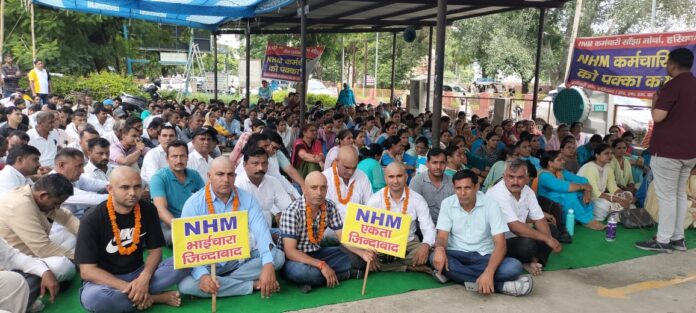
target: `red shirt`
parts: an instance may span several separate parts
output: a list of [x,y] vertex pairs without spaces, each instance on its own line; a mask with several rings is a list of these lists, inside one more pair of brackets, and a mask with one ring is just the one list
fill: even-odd
[[666,157],[676,159],[687,159],[696,158],[696,136],[693,135],[696,128],[696,79],[691,72],[686,72],[676,76],[665,84],[661,90],[654,108],[667,111],[668,115],[662,122],[655,123],[649,149],[654,156]]

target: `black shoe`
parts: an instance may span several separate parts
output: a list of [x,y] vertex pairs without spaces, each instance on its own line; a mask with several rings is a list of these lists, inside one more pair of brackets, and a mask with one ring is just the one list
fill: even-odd
[[312,286],[310,285],[304,285],[300,286],[300,291],[304,294],[308,293],[312,290]]
[[569,233],[566,232],[559,235],[558,241],[561,243],[565,243],[569,244],[572,243],[572,238]]
[[685,240],[683,239],[678,240],[670,241],[669,245],[672,249],[680,251],[687,251],[687,248],[685,244]]
[[669,244],[663,244],[658,242],[654,240],[650,240],[648,241],[637,242],[633,245],[637,248],[648,251],[652,251],[664,253],[672,253],[672,249]]

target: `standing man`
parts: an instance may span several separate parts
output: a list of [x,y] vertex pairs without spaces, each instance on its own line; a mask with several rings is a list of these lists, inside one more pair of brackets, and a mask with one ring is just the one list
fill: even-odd
[[417,193],[423,196],[428,206],[433,223],[437,223],[441,204],[444,199],[454,194],[454,189],[450,177],[445,177],[444,172],[447,163],[445,151],[437,147],[428,151],[427,156],[427,164],[426,162],[427,171],[419,174],[412,179],[410,183],[410,188]]
[[365,173],[357,170],[359,157],[353,146],[340,147],[336,162],[330,167],[325,169],[323,173],[329,183],[326,198],[333,201],[343,221],[345,217],[347,210],[347,206],[349,202],[366,205],[372,194],[371,184]]
[[[496,201],[502,210],[503,218],[511,231],[505,233],[507,250],[506,256],[514,258],[522,262],[526,270],[533,275],[541,275],[543,267],[546,263],[551,252],[560,252],[562,247],[557,239],[559,234],[558,230],[555,225],[549,225],[533,191],[527,184],[529,180],[526,161],[519,159],[506,161],[503,181],[499,182],[487,191],[486,196]],[[533,221],[534,229],[526,224],[528,220]]]
[[650,164],[654,178],[655,189],[660,209],[659,214],[658,232],[655,240],[636,242],[635,246],[640,249],[669,253],[673,250],[686,251],[683,226],[688,204],[686,192],[687,181],[691,171],[696,164],[696,138],[689,129],[693,129],[693,122],[696,118],[696,79],[691,72],[694,59],[693,53],[685,48],[679,48],[670,52],[666,65],[668,75],[673,78],[654,94],[652,116],[654,123],[654,128],[649,150],[653,154]]
[[259,98],[264,101],[268,101],[272,100],[272,90],[267,81],[266,80],[262,80],[262,86],[258,89]]
[[29,83],[32,93],[32,97],[40,96],[42,103],[48,103],[48,96],[51,92],[50,85],[50,75],[47,70],[45,70],[43,61],[38,59],[34,61],[34,68],[28,73],[28,77]]
[[167,144],[166,151],[166,161],[168,166],[159,170],[148,180],[150,183],[150,193],[159,215],[165,240],[168,246],[171,246],[171,227],[172,219],[180,217],[184,205],[186,201],[190,196],[204,187],[205,183],[198,173],[194,170],[186,168],[188,160],[188,148],[185,142],[177,140]]
[[[164,241],[158,220],[157,211],[150,203],[141,200],[143,189],[139,173],[131,168],[123,166],[114,170],[108,188],[109,193],[108,200],[89,212],[80,226],[75,255],[75,259],[79,266],[83,284],[80,290],[80,302],[86,310],[94,312],[125,312],[148,309],[154,303],[161,303],[176,307],[180,306],[181,300],[178,291],[165,291],[170,287],[176,284],[189,273],[188,269],[174,270],[172,259],[161,261]],[[144,260],[144,250],[149,253]]]
[[435,270],[432,275],[443,284],[449,279],[465,286],[467,290],[488,294],[496,292],[514,296],[528,295],[532,290],[533,282],[530,276],[520,276],[523,269],[522,265],[518,260],[506,257],[506,242],[504,234],[509,230],[503,219],[500,208],[496,202],[479,191],[478,176],[470,170],[460,170],[453,177],[455,194],[445,199],[442,203],[437,225],[438,232],[434,251],[429,258]]
[[211,211],[217,214],[235,211],[248,211],[248,221],[251,249],[251,254],[249,259],[217,263],[216,281],[211,278],[209,266],[201,266],[193,268],[190,275],[185,278],[179,285],[179,289],[182,293],[202,297],[210,297],[213,293],[220,297],[247,295],[257,290],[261,291],[262,297],[266,297],[278,292],[280,287],[275,275],[275,271],[283,266],[285,259],[283,253],[273,245],[269,229],[263,216],[258,203],[252,195],[234,186],[235,176],[235,167],[227,157],[219,157],[213,161],[208,174],[210,183],[206,185],[204,189],[197,192],[185,202],[181,217],[187,217],[207,215]]
[[3,92],[3,98],[7,98],[19,88],[19,82],[21,74],[19,68],[13,64],[13,56],[9,53],[5,55],[5,62],[2,66]]
[[[407,185],[407,175],[404,165],[398,162],[392,162],[385,170],[385,179],[387,186],[375,193],[366,204],[371,207],[382,208],[391,212],[407,214],[412,218],[410,226],[405,258],[401,259],[386,255],[379,255],[377,267],[382,271],[390,271],[405,272],[405,270],[431,273],[432,269],[426,265],[431,248],[435,244],[436,231],[425,199],[419,194],[409,189]],[[422,242],[417,238],[416,231],[419,226],[423,238]]]

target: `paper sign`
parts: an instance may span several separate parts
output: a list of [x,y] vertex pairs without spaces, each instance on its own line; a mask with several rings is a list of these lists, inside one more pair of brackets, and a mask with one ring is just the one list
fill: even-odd
[[411,215],[392,212],[382,209],[374,208],[350,202],[348,205],[342,233],[341,243],[349,246],[376,251],[376,252],[403,258],[405,257],[408,240],[411,221]]

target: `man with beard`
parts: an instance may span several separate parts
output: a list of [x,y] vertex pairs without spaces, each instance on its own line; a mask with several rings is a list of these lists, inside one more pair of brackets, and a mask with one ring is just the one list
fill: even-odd
[[29,177],[36,174],[40,166],[39,160],[40,156],[39,150],[32,146],[26,145],[22,145],[11,148],[9,152],[6,161],[6,166],[0,172],[0,195],[3,195],[15,188],[31,184],[33,183]]
[[98,137],[92,139],[87,142],[87,151],[88,161],[84,169],[84,176],[108,183],[108,178],[113,168],[109,164],[109,157],[110,143],[106,139]]
[[150,191],[153,202],[156,207],[161,223],[162,229],[167,245],[171,245],[171,223],[174,218],[179,218],[186,200],[193,194],[201,189],[206,185],[196,170],[186,168],[189,153],[185,142],[177,140],[167,144],[166,153],[166,158],[168,166],[157,171],[152,177],[150,181]]
[[153,175],[159,170],[168,166],[166,151],[168,144],[177,139],[176,131],[175,128],[169,125],[166,125],[161,128],[157,139],[159,144],[156,148],[150,150],[145,156],[143,162],[141,173],[141,178],[145,181],[150,181]]
[[[147,309],[154,303],[161,303],[176,307],[180,306],[181,300],[178,291],[165,291],[170,287],[176,284],[189,273],[188,269],[174,271],[172,259],[161,261],[164,240],[159,223],[156,209],[146,201],[140,201],[143,191],[140,174],[132,168],[121,166],[113,171],[108,189],[110,198],[89,213],[80,226],[78,242],[75,253],[75,261],[79,264],[83,285],[80,291],[80,302],[86,310],[94,312],[124,312]],[[144,253],[147,248],[147,258],[144,259]]]
[[437,147],[428,151],[426,165],[427,171],[419,174],[412,179],[409,187],[418,194],[422,195],[427,203],[433,223],[436,223],[439,215],[440,205],[444,199],[448,197],[454,193],[452,182],[449,177],[444,178],[444,171],[447,163],[445,151]]
[[213,128],[207,127],[202,127],[193,131],[192,138],[193,148],[189,155],[187,167],[193,169],[198,172],[203,179],[206,183],[208,178],[207,174],[213,159],[210,155],[215,146],[215,137],[217,136],[217,132]]

